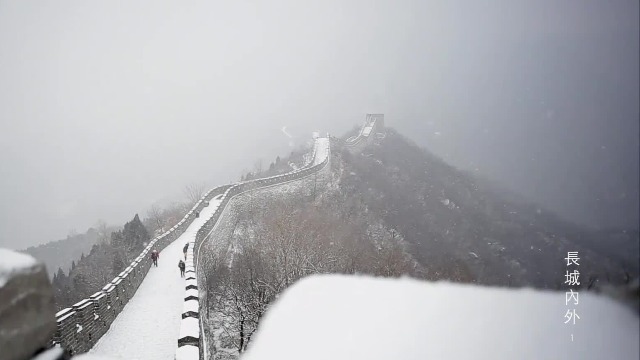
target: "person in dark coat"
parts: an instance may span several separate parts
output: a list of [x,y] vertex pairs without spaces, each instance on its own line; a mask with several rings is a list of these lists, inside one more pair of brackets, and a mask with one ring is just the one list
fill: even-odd
[[158,251],[154,249],[151,253],[151,255],[150,255],[154,265],[155,266],[157,267],[158,265],[159,253]]
[[185,261],[186,261],[188,246],[189,248],[189,243],[186,243],[184,247],[183,248],[183,252]]
[[180,273],[181,277],[184,277],[185,273],[185,264],[181,259],[178,264],[179,270],[180,268]]

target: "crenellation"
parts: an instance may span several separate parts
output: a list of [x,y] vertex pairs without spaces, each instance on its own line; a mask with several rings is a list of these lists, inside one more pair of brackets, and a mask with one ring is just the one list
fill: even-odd
[[197,273],[197,246],[205,240],[222,214],[225,207],[233,197],[244,192],[300,179],[321,170],[329,161],[329,156],[319,164],[312,166],[317,150],[314,148],[312,159],[305,168],[284,174],[261,179],[256,179],[222,186],[209,190],[179,222],[168,231],[152,240],[131,263],[117,276],[100,290],[89,297],[56,314],[56,329],[52,343],[58,344],[72,354],[87,352],[108,330],[110,326],[140,285],[151,266],[151,262],[147,255],[153,247],[161,250],[178,238],[195,218],[195,213],[201,211],[215,196],[219,196],[220,203],[212,215],[197,232],[195,241],[191,243],[187,256],[187,262],[183,316],[176,355],[196,354],[187,358],[196,360],[199,356],[200,338],[198,280]]
[[90,299],[85,299],[72,306],[75,312],[75,332],[76,344],[75,353],[83,353],[89,350],[93,344],[92,342],[95,340],[95,335],[92,331],[94,319],[93,304]]
[[77,353],[78,346],[76,336],[76,311],[72,308],[66,308],[56,314],[56,320],[57,324],[56,328],[56,332],[54,336],[54,342],[61,345],[62,347],[66,349],[72,354]]
[[[330,154],[318,165],[313,165],[316,154],[316,150],[314,146],[313,155],[306,168],[275,176],[259,179],[255,179],[237,183],[228,187],[223,193],[218,207],[209,220],[200,228],[196,234],[195,246],[190,246],[187,253],[188,265],[186,272],[185,296],[180,333],[178,340],[178,349],[176,353],[176,359],[183,359],[196,360],[201,358],[200,345],[200,336],[201,332],[199,320],[199,302],[197,272],[197,254],[196,249],[208,236],[221,215],[225,207],[233,197],[244,192],[278,184],[282,184],[290,181],[299,180],[324,169],[329,162]],[[192,259],[196,259],[194,265]]]
[[95,342],[106,332],[113,321],[114,317],[110,316],[106,292],[100,291],[91,296],[90,299],[92,300],[94,308],[94,321],[93,330],[95,334]]

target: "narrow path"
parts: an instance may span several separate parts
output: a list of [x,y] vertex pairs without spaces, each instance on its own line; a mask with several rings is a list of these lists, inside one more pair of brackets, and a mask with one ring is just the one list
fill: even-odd
[[329,138],[318,138],[315,143],[316,149],[316,156],[312,165],[317,165],[323,162],[325,159],[329,154],[330,141]]
[[186,243],[194,241],[197,232],[204,223],[209,219],[220,204],[219,196],[210,201],[210,205],[202,210],[199,218],[195,219],[181,236],[161,251],[157,267],[152,266],[135,294],[115,320],[108,331],[94,346],[90,353],[124,359],[141,360],[170,360],[174,359],[180,327],[181,315],[185,291],[184,279],[180,277],[178,262],[183,255],[182,248]]

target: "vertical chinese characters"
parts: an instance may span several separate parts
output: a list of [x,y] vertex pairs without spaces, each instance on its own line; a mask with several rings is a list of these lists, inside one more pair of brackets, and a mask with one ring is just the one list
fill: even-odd
[[[579,278],[580,274],[576,267],[580,266],[578,252],[568,252],[565,259],[567,262],[567,268],[565,276],[565,283],[569,286],[579,286],[580,284]],[[565,314],[565,324],[570,323],[575,324],[580,318],[576,310],[576,307],[579,303],[579,293],[572,288],[570,288],[565,294],[565,305],[570,306]],[[573,341],[573,334],[572,339]]]

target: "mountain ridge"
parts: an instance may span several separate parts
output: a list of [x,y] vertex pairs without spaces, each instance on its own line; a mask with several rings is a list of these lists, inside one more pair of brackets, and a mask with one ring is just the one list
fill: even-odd
[[[354,179],[345,179],[349,185],[359,188],[366,202],[392,227],[400,229],[405,239],[411,244],[413,254],[423,265],[432,264],[437,278],[438,268],[447,267],[441,261],[446,258],[468,273],[469,281],[492,285],[528,285],[545,288],[557,288],[564,278],[562,253],[579,250],[586,257],[585,277],[616,283],[623,283],[638,276],[637,260],[631,250],[638,244],[637,232],[627,231],[628,236],[618,239],[617,244],[629,250],[607,251],[603,242],[597,239],[604,234],[591,231],[569,222],[516,194],[501,190],[499,185],[452,166],[391,128],[387,128],[385,138],[366,149],[360,156],[341,152],[352,173],[361,174]],[[548,257],[557,257],[552,263]],[[503,269],[497,272],[493,267]],[[438,255],[429,255],[430,251]]]

